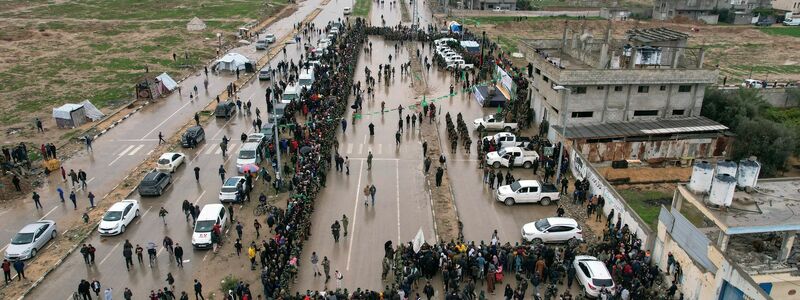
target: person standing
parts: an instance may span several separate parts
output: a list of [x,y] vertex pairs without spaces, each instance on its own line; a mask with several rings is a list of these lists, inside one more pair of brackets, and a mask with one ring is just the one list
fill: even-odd
[[337,282],[337,289],[341,289],[342,287],[342,283],[343,277],[342,273],[337,270],[335,270],[335,275]]
[[101,286],[100,282],[96,279],[94,279],[91,283],[91,289],[95,294],[98,298],[101,290]]
[[37,209],[43,209],[43,207],[41,204],[40,200],[40,196],[37,192],[33,192],[32,198],[34,202],[36,210]]
[[95,207],[94,203],[95,195],[91,192],[89,192],[87,196],[90,202],[90,208],[94,208]]
[[12,178],[12,183],[14,186],[16,191],[19,192],[21,191],[21,187],[20,184],[21,180],[19,178],[15,173]]
[[423,289],[423,293],[426,295],[427,299],[428,300],[429,300],[433,297],[434,293],[434,290],[429,281],[428,280],[424,288]]
[[126,241],[126,244],[123,249],[123,256],[125,260],[127,270],[130,270],[130,267],[133,266],[133,262],[132,257],[133,253],[132,249],[127,245],[131,245]]
[[196,182],[199,182],[200,171],[200,167],[197,166],[193,168],[194,171]]
[[349,160],[349,156],[346,156],[345,159],[344,163],[346,176],[347,175],[349,175],[349,169],[350,171],[349,167],[350,163]]
[[261,225],[257,218],[254,218],[254,229],[256,233],[256,238],[257,240],[260,236],[260,231]]
[[223,166],[224,165],[220,165],[218,172],[220,176],[222,184],[224,184],[225,180],[225,176],[226,172]]
[[400,145],[401,135],[400,131],[397,131],[395,135],[396,141],[396,146],[399,147]]
[[132,300],[133,296],[133,294],[131,290],[130,289],[126,287],[124,290],[123,294],[123,298],[126,300]]
[[329,273],[330,269],[330,263],[327,257],[328,256],[324,256],[322,263],[323,269],[325,276],[326,280],[324,281],[327,283],[329,281],[330,277]]
[[442,167],[440,165],[438,168],[437,166],[436,178],[435,176],[436,182],[436,186],[439,187],[441,186],[442,181],[444,172]]
[[18,276],[18,281],[21,281],[22,279],[26,279],[24,271],[25,266],[23,261],[22,260],[18,260],[13,263],[13,266]]
[[426,156],[424,160],[424,173],[427,175],[430,168],[432,162],[430,158]]
[[60,186],[59,188],[58,186],[57,191],[59,195],[60,200],[62,203],[65,202],[64,193],[63,189]]
[[371,151],[369,151],[367,158],[368,171],[369,170],[371,170],[372,163],[373,157],[373,155]]
[[243,238],[242,237],[243,231],[243,226],[238,220],[237,223],[235,227],[235,229],[239,239]]
[[369,186],[369,192],[371,199],[372,204],[373,208],[375,206],[375,202],[376,188],[374,184]]
[[348,233],[348,230],[349,220],[345,214],[343,214],[341,222],[344,229],[343,236],[346,237],[347,237]]
[[168,213],[168,211],[162,206],[159,211],[159,216],[162,220],[165,226],[167,225],[166,217]]
[[75,190],[71,191],[69,197],[74,206],[74,210],[77,210],[77,197],[74,191]]
[[335,242],[338,243],[339,238],[340,234],[340,229],[341,225],[340,225],[338,220],[336,220],[331,226],[332,234]]
[[318,264],[319,260],[317,255],[316,252],[312,252],[312,254],[310,260],[312,264],[313,269],[314,277],[322,275],[319,271],[319,268],[317,264]]
[[374,129],[375,127],[373,123],[370,123],[368,126],[370,134],[370,136],[374,136]]
[[111,288],[106,288],[104,292],[104,300],[112,300],[113,298],[113,289]]
[[81,187],[82,190],[86,190],[87,186],[87,174],[81,169],[79,169],[78,174],[77,174],[80,181]]
[[4,274],[5,284],[8,284],[11,280],[12,282],[11,269],[11,263],[6,259],[4,259],[2,263],[2,269]]

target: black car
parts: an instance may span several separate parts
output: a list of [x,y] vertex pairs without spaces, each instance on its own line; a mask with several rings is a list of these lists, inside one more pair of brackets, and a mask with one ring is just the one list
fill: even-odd
[[171,182],[171,174],[162,172],[155,170],[153,170],[145,176],[139,184],[138,191],[141,196],[158,196],[162,195],[164,190]]
[[215,110],[215,117],[220,118],[228,118],[230,117],[235,113],[236,109],[236,105],[233,101],[229,100],[222,103],[218,104]]
[[186,148],[193,148],[197,146],[197,144],[205,139],[205,135],[204,130],[201,126],[195,126],[188,128],[181,138],[181,145]]

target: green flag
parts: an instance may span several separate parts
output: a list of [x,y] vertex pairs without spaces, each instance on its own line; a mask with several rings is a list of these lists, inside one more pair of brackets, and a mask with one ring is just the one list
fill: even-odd
[[498,106],[497,110],[497,114],[501,114],[502,112],[502,106]]
[[428,105],[427,101],[426,100],[426,96],[423,96],[423,99],[421,103],[422,107],[427,107]]
[[354,114],[354,118],[357,119],[361,119],[362,117],[363,116],[359,113],[355,113],[357,114]]

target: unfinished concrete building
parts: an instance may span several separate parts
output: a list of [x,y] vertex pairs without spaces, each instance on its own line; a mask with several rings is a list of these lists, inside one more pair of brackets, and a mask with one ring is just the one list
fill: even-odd
[[715,167],[705,162],[695,164],[690,184],[678,186],[670,210],[663,208],[659,217],[658,232],[653,258],[663,269],[672,269],[674,274],[675,266],[668,263],[668,253],[683,271],[678,280],[686,299],[798,299],[800,287],[800,271],[797,264],[800,252],[798,247],[793,247],[800,228],[800,179],[758,179],[758,164],[751,160],[744,160],[738,163],[720,160]]
[[566,138],[573,141],[592,162],[627,159],[645,160],[667,158],[722,156],[728,150],[730,142],[721,134],[727,127],[699,116],[706,87],[716,83],[719,71],[703,67],[704,49],[687,47],[687,34],[664,28],[632,29],[628,31],[623,39],[613,39],[610,21],[599,39],[583,24],[565,24],[562,39],[538,40],[526,40],[522,49],[530,63],[531,101],[537,125],[546,120],[549,125],[547,136],[552,141],[560,141]]

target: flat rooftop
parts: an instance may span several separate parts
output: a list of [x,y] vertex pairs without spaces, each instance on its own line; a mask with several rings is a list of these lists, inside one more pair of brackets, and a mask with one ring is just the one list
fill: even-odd
[[[649,136],[697,133],[719,132],[729,129],[726,126],[702,116],[693,117],[665,119],[610,122],[594,124],[595,123],[579,124],[568,124],[566,130],[566,137],[570,139],[588,139],[617,138]],[[557,125],[553,125],[554,130],[558,132],[562,132],[562,126]]]
[[574,70],[591,69],[593,67],[576,58],[566,53],[562,53],[559,48],[553,48],[551,49],[535,49],[534,52],[538,54],[540,58],[544,59],[557,68],[561,69]]
[[783,179],[763,179],[759,180],[755,189],[750,193],[738,190],[735,192],[732,204],[727,210],[705,206],[707,195],[694,194],[683,185],[679,185],[679,190],[686,200],[690,202],[695,206],[708,218],[712,221],[724,232],[729,235],[778,232],[785,231],[800,231],[800,178],[787,178]]

